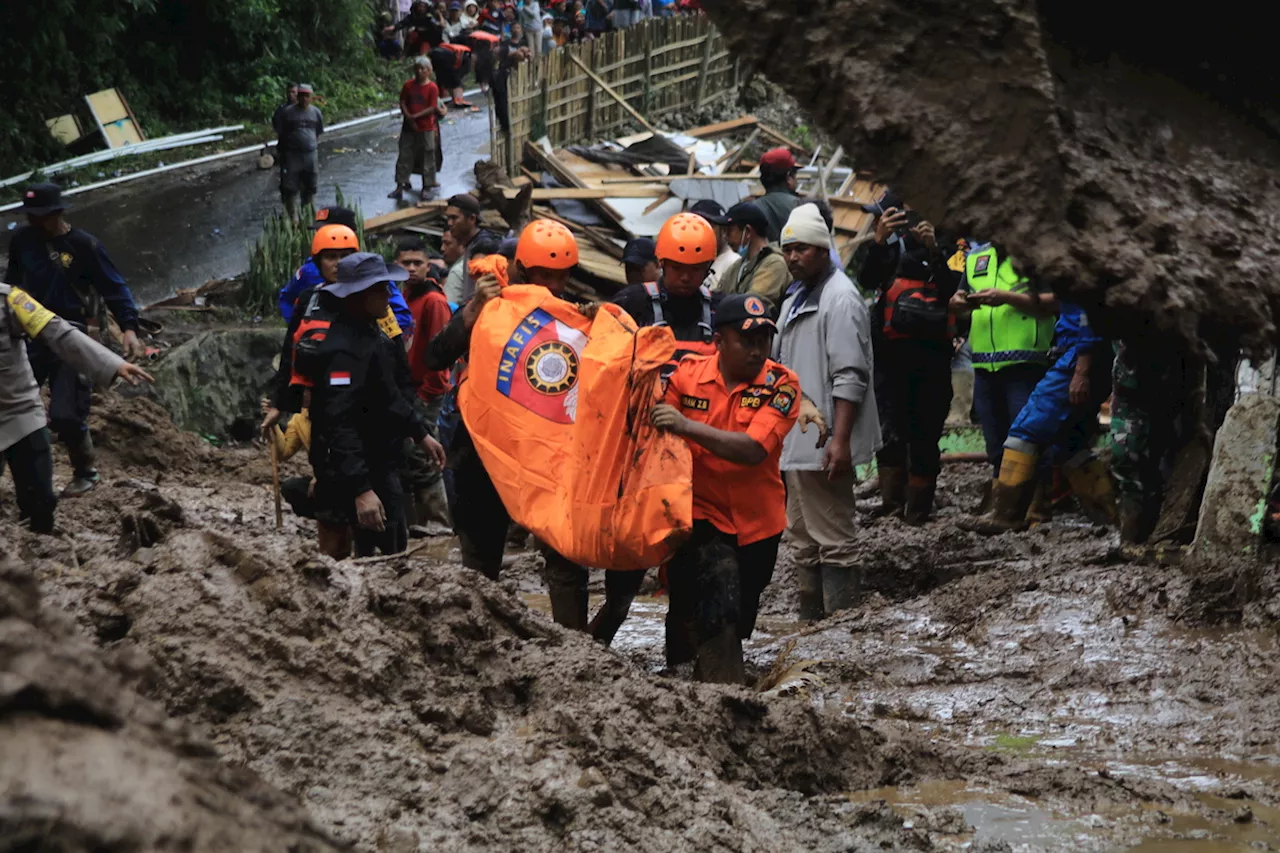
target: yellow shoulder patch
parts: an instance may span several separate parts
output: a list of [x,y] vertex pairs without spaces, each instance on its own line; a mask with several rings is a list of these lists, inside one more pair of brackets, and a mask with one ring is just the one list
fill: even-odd
[[33,340],[38,336],[55,316],[52,312],[43,306],[23,290],[13,286],[8,295],[7,300],[10,307],[23,330]]
[[395,338],[401,335],[402,331],[392,311],[389,307],[386,313],[378,322],[380,329],[390,338]]

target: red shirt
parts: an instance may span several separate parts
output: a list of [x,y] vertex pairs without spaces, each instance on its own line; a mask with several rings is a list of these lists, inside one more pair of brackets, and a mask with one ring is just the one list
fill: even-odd
[[[437,128],[438,115],[435,111],[439,97],[439,90],[435,81],[429,81],[425,84],[418,84],[415,79],[404,82],[400,96],[401,109],[405,116],[405,123],[412,126],[413,130],[421,132],[434,132]],[[429,110],[427,114],[415,119],[409,119],[407,115],[421,112],[423,109]]]
[[747,466],[724,460],[691,440],[693,467],[693,518],[709,521],[720,531],[737,536],[738,544],[744,546],[780,534],[786,527],[786,494],[779,468],[783,440],[799,416],[800,381],[791,370],[769,359],[754,381],[728,389],[720,372],[718,355],[683,357],[669,379],[664,402],[676,407],[684,416],[723,431],[745,433],[761,445],[768,455],[759,465]]
[[447,298],[438,287],[430,286],[425,294],[406,300],[415,321],[413,336],[408,352],[411,374],[421,398],[428,401],[450,391],[450,370],[428,370],[425,366],[425,350],[431,339],[447,325],[452,314]]

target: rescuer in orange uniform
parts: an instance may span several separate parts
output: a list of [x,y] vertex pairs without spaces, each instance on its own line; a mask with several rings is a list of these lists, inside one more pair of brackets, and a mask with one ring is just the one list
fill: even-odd
[[[671,603],[667,619],[668,664],[678,664],[696,655],[695,674],[700,680],[741,684],[745,677],[741,643],[753,632],[761,594],[772,576],[782,533],[786,527],[786,496],[778,464],[784,438],[799,418],[802,398],[798,379],[792,371],[768,358],[776,328],[766,301],[754,294],[727,296],[718,306],[714,339],[717,355],[685,356],[670,376],[664,402],[652,409],[653,424],[685,438],[693,452],[693,533],[667,566]],[[687,648],[690,633],[697,649]]]
[[[500,574],[510,517],[463,422],[450,445],[449,466],[453,471],[457,496],[454,525],[460,544],[464,565],[496,581]],[[543,545],[544,569],[554,621],[566,627],[590,633],[607,645],[624,618],[645,573],[630,571],[609,571],[606,577],[606,603],[601,612],[610,615],[588,622],[588,571],[550,548]],[[535,220],[523,229],[517,244],[511,284],[537,284],[561,299],[579,255],[575,238],[564,225],[548,220]],[[469,352],[472,331],[484,305],[500,295],[501,284],[491,273],[476,280],[475,295],[454,314],[448,325],[427,344],[423,362],[427,370],[447,370]]]
[[681,213],[670,217],[661,228],[656,241],[656,254],[661,272],[660,280],[625,287],[616,294],[613,301],[627,311],[639,326],[669,326],[677,340],[677,356],[688,353],[713,354],[714,314],[722,295],[711,291],[706,282],[717,253],[717,236],[710,223],[697,214]]

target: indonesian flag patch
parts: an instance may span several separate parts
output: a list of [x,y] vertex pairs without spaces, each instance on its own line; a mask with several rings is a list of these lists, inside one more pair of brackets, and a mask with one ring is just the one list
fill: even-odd
[[335,372],[330,372],[329,379],[329,386],[347,386],[351,385],[351,376],[350,372]]

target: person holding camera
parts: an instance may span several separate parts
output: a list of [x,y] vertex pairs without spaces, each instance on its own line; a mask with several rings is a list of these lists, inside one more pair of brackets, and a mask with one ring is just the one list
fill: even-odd
[[909,525],[923,525],[932,511],[940,460],[939,444],[952,396],[950,363],[953,355],[954,319],[948,304],[959,286],[959,274],[950,269],[933,225],[906,207],[900,195],[887,189],[878,201],[862,207],[876,217],[874,240],[860,270],[859,282],[878,293],[873,313],[875,390],[885,442],[877,457],[882,504],[879,514],[900,515]]

